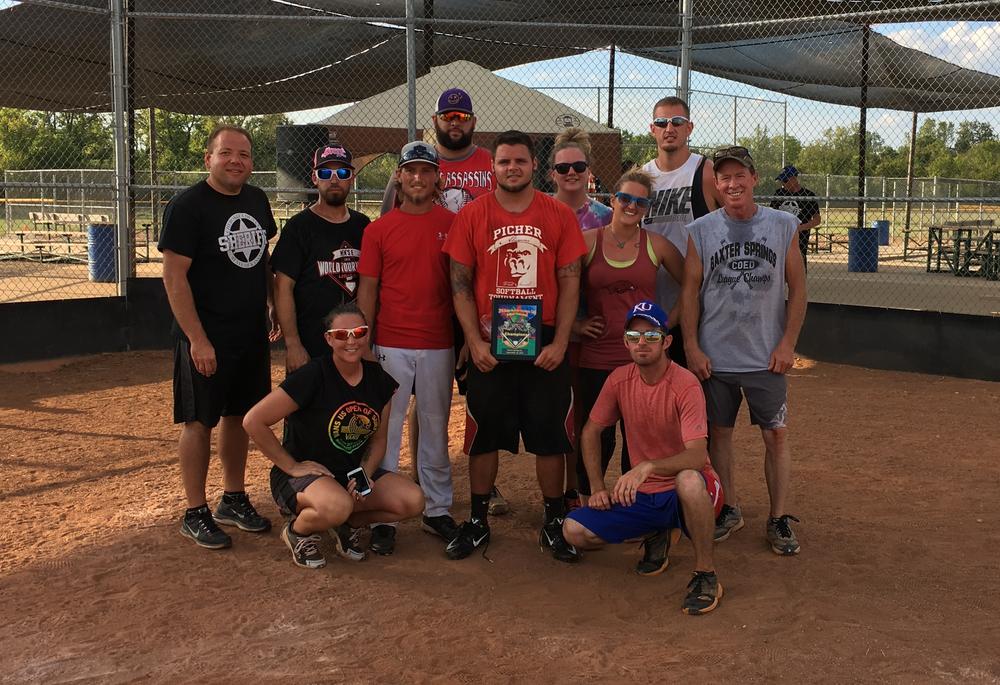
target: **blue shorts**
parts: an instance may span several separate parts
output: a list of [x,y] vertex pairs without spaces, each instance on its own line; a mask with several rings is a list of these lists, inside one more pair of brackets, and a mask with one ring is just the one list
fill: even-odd
[[636,501],[629,507],[613,504],[611,510],[598,510],[587,507],[577,509],[569,513],[567,517],[579,523],[607,543],[616,544],[642,537],[654,532],[675,528],[684,528],[682,513],[675,489],[655,494],[636,493]]

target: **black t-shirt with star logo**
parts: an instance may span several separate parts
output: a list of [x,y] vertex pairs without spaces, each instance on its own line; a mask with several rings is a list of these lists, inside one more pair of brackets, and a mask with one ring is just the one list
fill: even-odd
[[348,385],[334,364],[331,353],[315,358],[289,375],[280,386],[300,408],[286,419],[287,428],[283,445],[296,461],[312,460],[322,464],[335,474],[344,474],[359,466],[366,453],[369,440],[375,435],[383,418],[380,413],[399,385],[377,362],[362,360],[362,379],[357,386]]
[[358,277],[357,269],[363,232],[370,221],[366,215],[349,209],[348,219],[341,223],[330,223],[308,208],[289,219],[282,229],[271,258],[272,270],[282,273],[295,281],[294,294],[298,332],[302,342],[311,357],[330,353],[324,338],[322,320],[332,309],[357,297]]
[[[770,207],[792,214],[797,217],[800,225],[806,223],[820,212],[819,203],[812,199],[816,197],[815,193],[803,187],[794,192],[787,191],[784,187],[780,187],[775,190],[774,195],[781,197],[772,201]],[[799,247],[802,254],[806,255],[808,250],[809,236],[809,230],[801,231],[798,234]]]
[[[277,231],[266,193],[256,187],[245,184],[238,195],[228,195],[217,192],[204,180],[174,196],[163,215],[163,228],[158,247],[160,251],[169,250],[192,259],[187,276],[200,320],[213,346],[230,349],[266,342],[268,326],[266,317],[268,241]],[[175,319],[173,327],[174,335],[184,337]]]

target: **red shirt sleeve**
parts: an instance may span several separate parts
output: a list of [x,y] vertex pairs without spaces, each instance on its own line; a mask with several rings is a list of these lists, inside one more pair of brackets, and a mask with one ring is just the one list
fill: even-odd
[[475,203],[470,203],[461,209],[455,217],[453,221],[442,249],[447,254],[456,261],[467,266],[474,266],[476,262],[476,252],[473,242],[473,225],[478,219]]
[[362,235],[361,253],[358,264],[358,272],[361,276],[380,278],[382,271],[382,255],[381,242],[383,219],[378,219],[367,226]]
[[681,427],[681,433],[682,441],[686,443],[694,440],[706,438],[708,434],[707,427],[706,400],[700,384],[696,381],[678,393],[677,398]]
[[591,411],[589,417],[590,421],[602,426],[612,426],[621,419],[619,400],[619,391],[622,376],[617,369],[607,378]]

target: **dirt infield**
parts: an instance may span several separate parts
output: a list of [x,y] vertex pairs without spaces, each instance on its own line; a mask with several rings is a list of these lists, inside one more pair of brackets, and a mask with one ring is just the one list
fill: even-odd
[[[748,527],[717,547],[716,563],[726,594],[719,609],[706,617],[686,617],[678,611],[693,560],[687,540],[673,550],[670,570],[656,578],[640,578],[631,571],[640,551],[631,544],[587,555],[579,566],[563,565],[540,553],[535,543],[541,510],[531,460],[513,455],[502,459],[499,483],[515,511],[494,521],[490,563],[477,555],[458,563],[445,560],[441,545],[411,522],[401,526],[396,555],[353,565],[332,555],[325,570],[296,569],[275,531],[262,537],[236,531],[232,550],[209,553],[177,534],[182,501],[174,451],[177,431],[169,421],[170,354],[155,352],[96,356],[75,361],[0,368],[0,518],[0,604],[2,608],[0,682],[523,682],[527,681],[864,682],[1000,682],[1000,506],[1000,384],[812,363],[800,364],[791,378],[794,513],[800,516],[801,556],[779,559],[762,542],[766,502],[758,437],[740,420],[738,475]],[[457,516],[468,512],[468,488],[458,429],[463,406],[453,408],[452,440]],[[248,469],[250,494],[276,525],[280,519],[266,489],[267,460],[253,452]],[[219,470],[213,459],[210,497],[218,497]]]

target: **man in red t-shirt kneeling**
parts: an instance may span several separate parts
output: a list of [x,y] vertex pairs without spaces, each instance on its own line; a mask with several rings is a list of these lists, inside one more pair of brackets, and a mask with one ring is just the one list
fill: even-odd
[[[644,536],[645,553],[636,570],[640,575],[657,575],[666,569],[673,530],[680,528],[691,538],[695,552],[695,570],[681,609],[687,614],[696,615],[713,611],[724,593],[715,573],[713,557],[714,521],[724,501],[720,481],[710,465],[706,446],[707,428],[705,399],[699,382],[693,374],[670,360],[666,353],[671,341],[666,313],[655,303],[647,300],[635,304],[626,320],[624,341],[634,363],[618,368],[608,377],[581,433],[581,452],[593,490],[587,506],[569,513],[562,530],[566,541],[582,550],[597,549],[608,543],[618,543]],[[631,467],[608,492],[601,467],[600,433],[620,420],[624,420]]]

